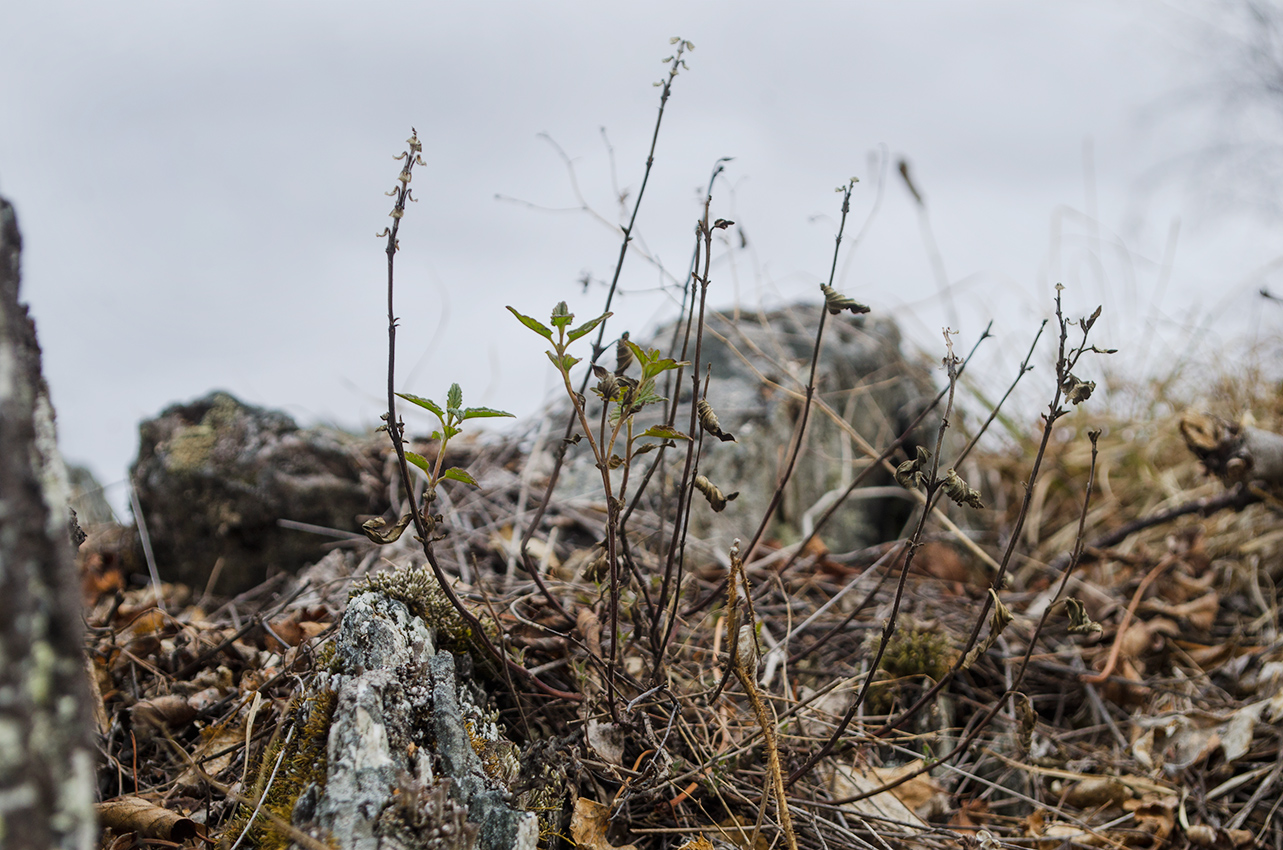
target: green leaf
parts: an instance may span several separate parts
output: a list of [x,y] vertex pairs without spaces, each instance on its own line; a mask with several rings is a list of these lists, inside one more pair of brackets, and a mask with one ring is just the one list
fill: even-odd
[[568,342],[572,342],[580,338],[589,333],[594,329],[602,322],[614,314],[611,312],[607,312],[573,330],[568,333]]
[[570,312],[566,301],[560,301],[553,309],[550,319],[551,324],[557,328],[565,328],[574,320],[574,314]]
[[623,340],[632,353],[634,358],[643,365],[648,362],[650,358],[648,357],[647,352],[638,345],[630,340]]
[[431,472],[429,462],[422,456],[414,452],[406,451],[405,454],[407,461],[417,467],[431,478]]
[[462,407],[463,395],[461,387],[458,383],[453,383],[450,388],[447,395],[447,408],[456,410]]
[[536,319],[522,314],[509,305],[507,309],[523,323],[527,327],[551,342],[552,338],[552,331]]
[[469,473],[462,469],[457,467],[452,467],[442,472],[442,478],[454,480],[473,486],[480,486]]
[[464,421],[476,418],[489,418],[502,417],[515,418],[515,414],[499,410],[482,407],[464,409],[461,413],[460,421]]
[[444,427],[443,439],[447,440],[461,433],[461,429],[448,425]]
[[446,414],[439,405],[429,399],[410,394],[397,393],[397,396],[433,413],[439,418],[444,420]]
[[689,436],[675,429],[665,426],[660,425],[658,426],[653,426],[645,430],[640,436],[652,437],[662,439],[685,440],[690,440]]
[[[662,359],[654,359],[644,364],[642,372],[642,380],[652,379],[662,373],[683,366],[691,365],[686,361],[677,362],[671,358],[664,358]],[[658,351],[655,352],[657,356]]]
[[567,354],[559,358],[553,351],[545,351],[548,357],[555,367],[560,370],[567,371],[580,361],[580,359]]

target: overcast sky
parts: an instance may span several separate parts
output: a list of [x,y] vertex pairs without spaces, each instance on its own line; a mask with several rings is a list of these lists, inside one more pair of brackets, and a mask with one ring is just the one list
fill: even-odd
[[[719,249],[711,298],[720,305],[814,299],[830,264],[841,182],[859,176],[848,233],[864,236],[839,263],[840,289],[899,319],[911,339],[938,350],[940,326],[953,323],[968,346],[991,316],[999,321],[992,356],[1013,368],[1062,279],[1076,313],[1105,302],[1104,341],[1130,349],[1138,371],[1171,362],[1192,337],[1203,347],[1244,334],[1271,337],[1280,329],[1277,306],[1254,297],[1283,253],[1277,222],[1241,215],[1186,189],[1193,153],[1215,141],[1225,116],[1183,107],[1216,70],[1215,40],[1200,31],[1220,19],[1211,6],[1134,2],[796,3],[644,3],[59,2],[9,3],[0,25],[0,192],[16,205],[25,241],[24,294],[36,317],[66,456],[89,464],[106,485],[121,481],[136,450],[138,420],[218,387],[309,422],[376,425],[386,362],[384,229],[404,141],[414,125],[425,145],[398,254],[401,389],[438,398],[457,380],[468,401],[531,415],[553,388],[539,341],[502,310],[505,303],[542,318],[563,297],[583,317],[601,310],[604,285],[617,252],[618,188],[636,198],[672,35],[695,42],[667,109],[637,231],[648,257],[633,254],[624,268],[615,329],[639,333],[672,315],[671,277],[685,274],[703,185],[718,157],[735,157],[714,189],[713,214],[739,222],[748,245]],[[894,169],[900,157],[911,161],[951,297],[942,299],[919,211]],[[557,146],[570,158],[584,199],[602,219],[582,211]]]

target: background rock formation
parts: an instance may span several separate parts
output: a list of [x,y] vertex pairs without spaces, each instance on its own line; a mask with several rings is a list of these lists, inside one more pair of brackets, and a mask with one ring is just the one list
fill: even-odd
[[191,403],[174,405],[140,425],[140,450],[131,473],[161,577],[203,588],[219,559],[223,561],[214,591],[231,594],[252,587],[276,570],[292,572],[322,557],[325,538],[278,524],[283,519],[350,532],[359,530],[358,515],[382,512],[384,503],[377,474],[383,465],[384,442],[373,444],[329,429],[301,429],[288,414],[246,405],[227,393],[217,391]]

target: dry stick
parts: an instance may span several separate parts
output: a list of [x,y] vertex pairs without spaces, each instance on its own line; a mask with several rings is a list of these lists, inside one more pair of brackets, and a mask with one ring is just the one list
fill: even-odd
[[[626,532],[626,524],[643,497],[655,472],[660,468],[666,456],[667,444],[661,444],[628,506],[619,519],[619,532],[626,554],[629,547]],[[682,290],[682,298],[678,316],[687,315],[686,302],[691,293],[691,286],[697,272],[700,253],[700,242],[697,234],[689,268]],[[635,576],[644,594],[651,617],[652,629],[652,650],[658,656],[657,627],[663,608],[652,605],[649,592],[639,576]],[[731,161],[731,157],[721,157],[716,162],[704,197],[711,198],[713,184],[718,176],[724,171],[725,163]],[[665,396],[671,395],[671,386],[680,386],[685,366],[679,366],[675,375],[665,372]],[[666,410],[664,420],[667,427],[674,427],[678,405],[677,400],[665,398]],[[680,356],[675,359],[684,363],[688,347],[692,316],[686,316],[685,326],[686,331]],[[669,347],[669,356],[672,357],[683,323],[680,319],[674,323],[673,337]],[[662,547],[662,521],[661,517],[660,542]]]
[[404,449],[404,426],[396,416],[395,397],[395,359],[397,322],[394,309],[394,260],[398,245],[396,238],[400,222],[404,215],[406,202],[412,200],[409,186],[413,165],[423,162],[419,156],[422,146],[412,128],[412,136],[409,142],[410,149],[397,158],[407,160],[394,193],[396,200],[392,214],[393,226],[384,230],[388,240],[386,251],[388,262],[388,311],[389,329],[387,430],[397,456],[402,485],[408,499],[410,512],[425,554],[440,588],[485,648],[495,659],[516,672],[549,695],[573,701],[582,701],[582,695],[561,691],[546,684],[493,645],[479,620],[460,600],[440,566],[432,549],[432,535],[416,502],[414,487]]
[[936,449],[932,457],[932,467],[925,485],[925,502],[915,530],[911,536],[899,577],[891,611],[886,621],[875,655],[868,668],[869,672],[862,683],[859,691],[838,726],[821,748],[790,776],[787,783],[789,787],[807,773],[834,748],[861,706],[873,681],[889,641],[895,630],[908,575],[928,519],[942,489],[942,481],[938,475],[940,455],[953,407],[957,376],[958,360],[954,357],[948,330],[945,334],[947,353],[945,359],[949,379],[946,405],[937,434]]
[[[828,307],[826,302],[822,307],[814,347],[804,403],[799,423],[796,429],[789,459],[758,527],[744,551],[745,560],[750,560],[757,545],[769,524],[783,497],[785,488],[790,479],[803,443],[815,388],[815,381]],[[837,261],[850,205],[853,182],[844,186],[839,229],[836,236],[828,284],[831,288],[835,277]]]
[[[653,165],[658,136],[666,105],[686,44],[680,40],[669,68],[669,74],[662,87],[660,103],[641,185],[636,198],[628,225],[623,230],[623,238],[603,312],[609,312],[632,237],[632,233]],[[574,430],[576,415],[572,412],[568,419],[561,443],[554,453],[554,463],[543,498],[536,509],[522,537],[520,549],[525,567],[550,603],[571,623],[576,622],[542,581],[527,549],[548,508],[562,469],[569,440]],[[593,347],[591,362],[595,363],[603,350],[602,346],[607,320],[603,320]],[[579,392],[583,393],[592,375],[592,369],[587,369]]]
[[[1063,316],[1059,288],[1056,297],[1056,314],[1059,330],[1056,383],[1053,399],[1044,418],[1044,430],[1025,489],[1025,495],[998,571],[990,583],[995,592],[1001,587],[1032,503],[1034,487],[1055,423],[1066,411],[1060,406],[1062,399],[1062,386],[1083,354],[1087,351],[1086,341],[1089,330],[1085,330],[1079,348],[1066,354],[1068,323]],[[993,596],[986,593],[981,610],[957,663],[913,704],[874,733],[878,738],[889,734],[933,700],[961,669],[962,660],[975,644],[991,607]]]
[[[707,294],[710,281],[712,227],[709,222],[709,210],[712,196],[706,196],[703,218],[697,226],[697,240],[702,238],[704,246],[704,261],[703,274],[694,278],[700,285],[699,311],[696,334],[695,356],[692,367],[692,392],[687,451],[678,493],[677,510],[666,561],[658,608],[662,617],[667,617],[667,622],[663,640],[658,642],[655,663],[655,682],[662,681],[663,659],[677,621],[681,587],[684,570],[685,541],[690,519],[694,488],[693,483],[697,466],[697,450],[702,447],[702,429],[698,430],[698,406],[700,398],[699,371],[701,365],[703,329]],[[668,604],[670,591],[673,599],[673,612],[669,615]],[[672,584],[674,565],[677,569],[676,584]],[[660,624],[655,623],[652,631],[657,631]]]
[[1115,634],[1112,646],[1105,665],[1100,673],[1083,675],[1079,678],[1083,683],[1100,684],[1109,679],[1118,661],[1124,637],[1145,592],[1155,579],[1163,572],[1177,562],[1175,555],[1168,555],[1157,564],[1140,582],[1123,617]]
[[[998,713],[1007,699],[1016,693],[1021,684],[1029,666],[1033,650],[1055,604],[1067,585],[1068,579],[1077,566],[1083,552],[1085,526],[1094,487],[1094,480],[1098,455],[1097,442],[1100,431],[1093,431],[1089,434],[1092,444],[1092,456],[1083,508],[1080,514],[1078,532],[1069,569],[1063,574],[1055,599],[1044,609],[1038,624],[1029,640],[1021,667],[1007,692],[1000,697],[971,729],[961,742],[948,753],[937,759],[933,760],[881,787],[832,802],[841,805],[856,802],[894,788],[964,753]],[[878,730],[874,736],[881,736],[884,730]],[[1029,490],[1033,481],[1031,477]]]
[[[1138,518],[1094,539],[1086,544],[1086,550],[1103,550],[1115,546],[1133,534],[1152,527],[1170,522],[1182,516],[1196,513],[1205,517],[1228,508],[1239,510],[1263,500],[1261,495],[1240,483],[1220,495],[1195,499],[1169,509],[1159,511],[1147,517]],[[1069,564],[1070,555],[1062,554],[1050,562],[1048,569],[1057,573]]]
[[[762,733],[767,752],[769,780],[772,784],[779,818],[787,846],[792,850],[797,850],[797,841],[793,829],[778,749],[775,721],[754,681],[757,664],[757,654],[751,650],[747,658],[740,645],[742,637],[747,636],[748,650],[756,636],[752,599],[738,547],[733,547],[730,555],[731,561],[727,602],[728,622],[728,640],[730,644],[730,667],[748,695]],[[745,606],[749,621],[742,626],[739,622],[738,588],[740,584],[744,584]],[[767,795],[763,794],[763,807]]]

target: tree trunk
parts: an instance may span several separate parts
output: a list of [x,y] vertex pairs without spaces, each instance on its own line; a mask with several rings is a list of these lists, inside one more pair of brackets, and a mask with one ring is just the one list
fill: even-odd
[[9,848],[90,848],[97,839],[92,807],[94,764],[89,703],[83,659],[80,601],[69,538],[66,473],[57,450],[53,413],[42,371],[34,324],[19,301],[21,239],[12,205],[0,198],[0,845]]

